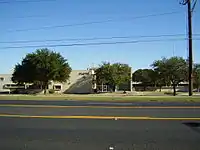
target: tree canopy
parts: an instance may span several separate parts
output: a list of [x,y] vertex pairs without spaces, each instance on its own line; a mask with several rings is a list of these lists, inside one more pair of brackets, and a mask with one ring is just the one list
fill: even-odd
[[195,64],[194,67],[193,75],[194,79],[193,77],[194,81],[194,85],[197,89],[199,92],[200,84],[200,64]]
[[170,82],[172,84],[174,92],[174,95],[176,95],[176,87],[180,82],[188,80],[187,79],[187,75],[188,69],[186,60],[181,57],[172,57],[168,59],[166,58],[164,58],[160,60],[156,60],[152,65],[153,68],[158,72],[161,77],[165,79],[165,81]]
[[151,69],[139,69],[137,70],[133,73],[132,80],[136,82],[141,82],[144,88],[145,91],[146,89],[146,87],[150,85],[153,85],[154,83],[154,74],[155,74],[153,70]]
[[157,70],[155,68],[154,72],[153,81],[155,85],[155,87],[159,87],[160,88],[160,92],[161,92],[162,86],[170,85],[168,78],[165,76],[161,74],[163,73],[161,73]]
[[118,86],[123,83],[130,81],[131,77],[131,69],[127,64],[117,63],[112,64],[108,63],[103,63],[103,64],[99,66],[96,70],[97,82],[99,84],[107,84],[113,88],[114,91],[115,89],[115,87]]
[[49,81],[53,80],[54,81],[64,82],[70,77],[71,69],[67,61],[64,57],[62,57],[60,53],[54,52],[46,48],[42,49],[39,49],[32,53],[26,55],[22,62],[15,65],[14,71],[12,77],[12,81],[16,83],[36,83],[42,86],[43,89],[45,89],[45,94],[49,83]]

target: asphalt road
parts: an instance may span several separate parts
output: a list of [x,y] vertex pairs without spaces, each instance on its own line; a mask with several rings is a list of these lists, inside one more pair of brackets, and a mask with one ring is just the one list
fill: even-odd
[[123,102],[114,102],[108,101],[110,102],[94,101],[87,101],[69,100],[49,100],[51,101],[43,100],[0,100],[0,105],[3,104],[18,104],[35,105],[51,105],[68,106],[200,106],[200,101],[199,103],[190,101],[186,102],[159,102],[155,101],[147,102],[127,102],[129,101]]
[[187,103],[159,103],[155,102],[145,103],[129,103],[91,102],[87,101],[83,102],[75,101],[9,101],[0,101],[0,149],[5,150],[21,150],[25,149],[32,150],[98,150],[107,150],[111,149],[118,150],[200,150],[200,103],[189,102]]

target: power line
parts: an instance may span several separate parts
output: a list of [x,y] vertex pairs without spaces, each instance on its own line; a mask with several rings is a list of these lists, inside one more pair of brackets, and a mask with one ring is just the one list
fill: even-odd
[[[107,40],[118,39],[122,39],[139,38],[150,38],[167,37],[175,37],[186,36],[186,34],[165,34],[161,35],[150,35],[144,36],[146,35],[138,36],[133,35],[129,36],[121,36],[105,37],[100,37],[84,38],[70,38],[72,39],[68,38],[58,39],[40,40],[26,40],[10,41],[6,41],[0,42],[0,43],[5,44],[13,43],[18,44],[28,43],[32,43],[49,42],[55,42],[72,41],[86,41],[103,40]],[[196,36],[200,36],[200,34],[193,34]]]
[[8,16],[4,17],[0,17],[0,18],[7,19],[18,19],[31,18],[39,18],[48,17],[48,15],[28,15],[26,16],[17,16],[11,17],[13,16],[9,17]]
[[[70,38],[56,39],[40,40],[26,40],[10,41],[6,41],[0,42],[1,43],[14,43],[18,44],[23,43],[31,43],[48,42],[54,42],[71,41],[85,41],[102,40],[107,40],[118,39],[122,39],[139,38],[150,38],[167,37],[175,37],[186,36],[186,34],[164,34],[162,35],[149,35],[145,36],[145,35],[138,36],[134,35],[128,36],[120,36],[104,37],[100,37],[84,38]],[[196,36],[200,36],[200,34],[196,34]]]
[[192,13],[193,12],[197,3],[197,0],[195,0],[191,9]]
[[17,0],[13,1],[0,1],[0,4],[6,4],[19,3],[26,3],[39,2],[44,2],[55,1],[57,0]]
[[[82,46],[91,46],[104,45],[108,45],[125,44],[141,43],[154,42],[162,42],[179,41],[183,41],[188,39],[186,38],[175,38],[171,39],[165,39],[143,40],[126,41],[122,41],[110,42],[104,42],[88,43],[77,43],[67,44],[63,44],[47,45],[35,45],[19,46],[4,47],[0,47],[2,49],[10,49],[27,48],[33,48],[50,47],[65,47]],[[200,38],[195,38],[197,39],[193,39],[196,40],[200,40]]]
[[168,12],[156,14],[152,14],[140,16],[134,17],[122,18],[114,19],[110,19],[99,21],[86,22],[73,24],[55,25],[57,26],[46,26],[35,28],[21,29],[11,30],[7,30],[7,32],[19,32],[28,31],[43,30],[52,29],[59,28],[70,27],[81,26],[95,24],[99,24],[113,22],[124,21],[128,20],[139,19],[153,17],[159,16],[170,15],[180,13],[182,13],[182,11],[175,11],[173,12]]

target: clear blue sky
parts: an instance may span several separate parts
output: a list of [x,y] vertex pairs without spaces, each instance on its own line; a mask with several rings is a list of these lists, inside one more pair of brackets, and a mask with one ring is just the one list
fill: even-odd
[[[43,40],[69,38],[85,38],[102,37],[125,36],[141,36],[171,34],[186,34],[186,6],[182,6],[179,4],[179,0],[136,0],[64,0],[58,0],[46,2],[14,3],[10,2],[15,0],[7,0],[11,3],[5,4],[0,3],[0,42],[22,40]],[[59,47],[50,48],[60,53],[67,58],[73,69],[85,69],[93,64],[97,65],[104,61],[128,63],[133,69],[146,68],[155,60],[164,57],[170,57],[174,55],[187,57],[187,41],[164,41],[160,42],[155,42],[127,44],[89,46]],[[41,45],[50,44],[64,44],[77,43],[77,41],[68,41],[64,42],[54,42],[32,43],[19,44],[7,43],[0,43],[0,73],[12,73],[13,68],[16,63],[20,62],[27,53],[35,51],[36,48],[4,49],[1,47],[14,46]],[[23,29],[35,28],[47,26],[54,26],[68,24],[73,24],[96,21],[102,21],[109,19],[118,19],[118,21],[98,24],[93,24],[81,26],[75,26],[59,28],[54,28],[46,30],[41,30],[14,32],[14,30]],[[193,30],[194,34],[200,34],[200,2],[198,2],[193,17]],[[200,62],[200,40],[198,41],[194,41],[194,62]],[[168,12],[174,12],[176,11],[180,12],[175,14],[134,19],[129,19],[132,17],[144,16],[154,14],[158,14]],[[136,38],[122,40],[118,39],[110,40],[108,41],[112,41],[145,40]],[[82,41],[85,42],[107,42],[108,40],[99,40],[97,41]]]

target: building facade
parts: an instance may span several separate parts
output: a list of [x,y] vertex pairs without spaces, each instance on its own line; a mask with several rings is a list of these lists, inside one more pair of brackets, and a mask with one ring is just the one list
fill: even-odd
[[[48,89],[53,89],[56,93],[75,94],[87,94],[95,92],[95,91],[100,92],[106,92],[110,91],[109,86],[107,85],[96,85],[96,78],[95,74],[93,70],[73,70],[70,75],[70,77],[67,81],[62,83],[58,82],[50,81]],[[33,87],[32,88],[31,84],[21,85],[17,85],[11,81],[12,75],[10,74],[0,74],[0,93],[12,93],[13,91],[17,89],[21,93],[26,93],[33,94],[43,92],[42,89]],[[130,82],[126,82],[128,83],[123,84],[118,87],[118,90],[123,91],[139,91],[143,90],[143,85],[139,82],[132,82],[132,85],[130,85]],[[187,82],[178,84],[177,91],[188,91],[188,84]],[[161,91],[166,91],[173,90],[171,86],[163,86]],[[154,87],[149,87],[152,88]]]
[[[53,89],[55,92],[60,93],[72,93],[77,94],[88,93],[92,93],[93,91],[93,76],[91,70],[73,70],[70,75],[70,79],[63,83],[51,81],[49,84],[48,90],[49,89]],[[0,74],[0,93],[9,93],[13,91],[13,90],[20,89],[19,91],[23,92],[27,92],[27,93],[32,91],[34,94],[34,90],[36,92],[42,92],[41,90],[33,88],[29,85],[16,85],[16,84],[12,82],[11,77],[12,79],[12,74]]]
[[92,84],[92,80],[93,78],[90,70],[73,70],[70,75],[69,81],[61,83],[59,82],[54,82],[52,81],[49,85],[49,89],[53,89],[57,92],[59,93],[72,94],[77,94],[92,93],[93,91]]
[[10,74],[0,74],[0,92],[3,93],[9,93],[10,91],[10,89],[6,87],[10,87],[14,84],[13,83],[11,79],[12,75]]

